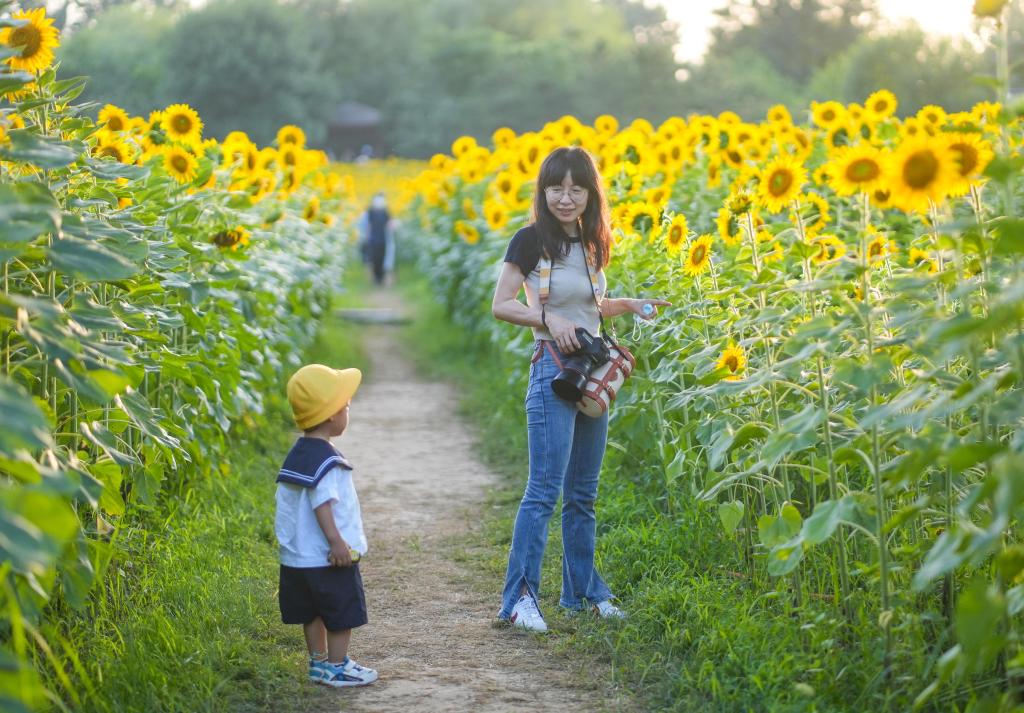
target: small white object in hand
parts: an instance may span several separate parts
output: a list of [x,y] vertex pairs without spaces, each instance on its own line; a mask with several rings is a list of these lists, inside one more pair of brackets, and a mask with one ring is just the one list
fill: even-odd
[[642,308],[643,314],[648,316],[653,315],[655,311],[654,306],[649,303],[645,303]]

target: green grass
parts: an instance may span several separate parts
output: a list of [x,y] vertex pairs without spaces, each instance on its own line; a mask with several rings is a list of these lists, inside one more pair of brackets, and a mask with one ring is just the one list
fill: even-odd
[[[309,706],[317,693],[305,678],[306,656],[301,627],[281,625],[276,597],[278,564],[277,544],[273,529],[275,474],[295,435],[282,384],[280,394],[270,395],[265,426],[236,426],[234,455],[219,477],[194,484],[190,490],[154,509],[132,516],[132,523],[122,525],[110,545],[112,559],[104,580],[98,585],[85,612],[66,615],[61,631],[79,657],[81,674],[72,681],[76,693],[66,697],[76,710],[169,712],[301,710]],[[354,331],[328,315],[315,345],[307,353],[304,360],[364,368],[369,364]],[[336,306],[358,306],[358,285],[340,296]]]

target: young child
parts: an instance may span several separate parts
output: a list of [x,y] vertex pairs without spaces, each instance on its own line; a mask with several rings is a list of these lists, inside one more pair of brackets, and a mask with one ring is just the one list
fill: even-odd
[[309,653],[309,680],[335,687],[363,686],[376,681],[377,671],[359,665],[347,656],[352,629],[367,623],[366,605],[358,561],[367,550],[360,509],[352,478],[352,466],[333,446],[329,439],[342,435],[349,422],[349,405],[362,379],[359,369],[337,370],[317,363],[302,367],[288,382],[287,392],[296,424],[304,431],[286,457],[277,478],[275,530],[280,546],[279,604],[284,624],[302,624]]

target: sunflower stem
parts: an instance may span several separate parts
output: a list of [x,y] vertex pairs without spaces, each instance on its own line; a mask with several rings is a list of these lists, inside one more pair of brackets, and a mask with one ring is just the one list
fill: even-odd
[[[888,677],[891,659],[892,645],[891,618],[889,584],[889,560],[885,529],[887,519],[886,504],[881,476],[881,462],[879,429],[876,421],[870,428],[872,477],[875,491],[877,544],[879,560],[881,612],[879,620],[883,629],[885,641],[883,664],[883,676]],[[867,194],[861,191],[860,196],[861,221],[860,230],[862,271],[861,277],[862,295],[865,306],[864,314],[866,335],[867,359],[869,363],[874,358],[875,348],[873,314],[870,292],[870,263],[867,240],[870,211]],[[872,381],[869,391],[869,408],[874,409],[878,403],[878,393],[877,384]]]

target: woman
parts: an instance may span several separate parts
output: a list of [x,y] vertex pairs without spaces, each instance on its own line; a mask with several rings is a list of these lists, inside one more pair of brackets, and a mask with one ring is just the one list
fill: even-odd
[[359,220],[359,228],[361,233],[360,248],[364,262],[370,267],[375,284],[380,285],[384,283],[387,276],[389,282],[394,263],[394,222],[387,208],[387,201],[384,192],[378,192],[372,198],[370,207],[362,215]]
[[[574,404],[557,397],[549,387],[563,358],[580,347],[576,332],[578,326],[597,336],[601,318],[630,312],[650,320],[667,301],[604,297],[606,282],[603,270],[610,257],[609,211],[601,180],[593,159],[584,149],[557,148],[541,164],[533,205],[534,222],[516,233],[510,242],[493,298],[492,313],[498,319],[533,329],[537,344],[532,363],[526,401],[529,448],[529,478],[516,518],[499,618],[526,630],[545,631],[547,627],[537,605],[541,566],[548,526],[558,495],[562,493],[563,570],[560,606],[575,612],[590,604],[601,617],[624,617],[623,612],[611,602],[613,595],[594,567],[595,530],[595,501],[607,434],[607,413],[595,419],[580,413]],[[545,305],[540,300],[542,257],[550,261],[550,282]],[[516,299],[521,288],[526,288],[527,306]],[[588,263],[597,274],[592,285]]]

